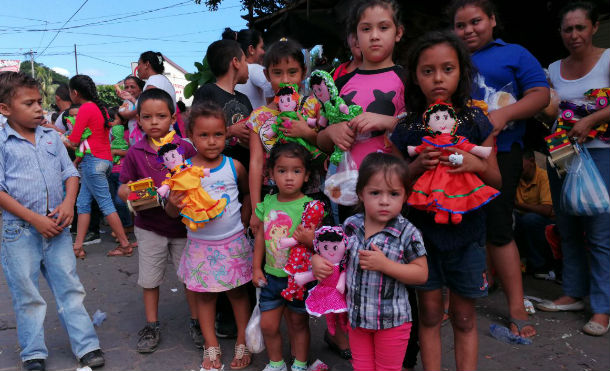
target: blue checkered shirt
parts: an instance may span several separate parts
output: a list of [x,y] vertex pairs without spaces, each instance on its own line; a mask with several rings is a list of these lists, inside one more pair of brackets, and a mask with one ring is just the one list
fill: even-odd
[[[8,194],[23,206],[41,215],[45,215],[60,205],[64,198],[64,189],[63,184],[68,178],[79,176],[69,157],[66,149],[57,132],[53,129],[37,126],[35,133],[35,146],[18,133],[7,124],[4,128],[0,128],[0,191]],[[3,220],[20,220],[18,217],[4,210],[3,215]]]
[[378,271],[361,270],[358,251],[370,249],[371,242],[375,244],[390,260],[406,264],[426,254],[421,234],[408,220],[401,215],[389,222],[383,230],[365,240],[364,214],[357,214],[347,219],[344,224],[344,229],[349,239],[348,246],[348,257],[346,274],[347,280],[347,291],[346,296],[350,326],[376,330],[392,328],[412,321],[411,312],[408,297],[407,286],[399,281]]

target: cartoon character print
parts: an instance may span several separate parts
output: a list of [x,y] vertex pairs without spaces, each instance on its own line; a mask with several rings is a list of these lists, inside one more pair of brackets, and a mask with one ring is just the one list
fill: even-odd
[[289,237],[293,222],[289,215],[283,211],[279,210],[271,210],[264,220],[264,227],[265,239],[268,243],[267,247],[273,257],[274,262],[268,262],[271,266],[283,269],[288,260],[288,250],[283,250],[279,248],[280,241],[282,238]]
[[356,104],[353,100],[355,96],[357,93],[358,92],[354,90],[344,95],[341,95],[346,105],[348,105],[348,106]]
[[384,92],[374,88],[373,93],[375,100],[370,103],[366,108],[366,112],[371,112],[385,115],[390,116],[394,116],[396,108],[392,100],[397,93],[394,91]]
[[276,123],[276,117],[270,112],[265,111],[260,114],[257,119],[261,124],[258,133],[264,148],[266,152],[269,152],[277,140],[276,135],[271,126]]

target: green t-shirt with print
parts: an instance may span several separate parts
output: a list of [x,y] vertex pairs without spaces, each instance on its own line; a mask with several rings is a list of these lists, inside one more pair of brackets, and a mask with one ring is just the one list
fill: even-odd
[[280,238],[291,237],[297,226],[301,223],[302,215],[304,211],[305,205],[314,199],[307,196],[301,198],[290,202],[281,202],[277,200],[277,194],[273,195],[266,195],[263,202],[257,204],[256,211],[256,215],[263,221],[266,252],[266,262],[264,267],[264,271],[269,274],[279,277],[284,277],[288,276],[284,269],[289,256],[290,249],[278,249]]

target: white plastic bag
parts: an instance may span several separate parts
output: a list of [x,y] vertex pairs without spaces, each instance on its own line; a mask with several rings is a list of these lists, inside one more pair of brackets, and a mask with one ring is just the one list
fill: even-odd
[[326,179],[324,187],[324,193],[334,202],[341,205],[348,206],[356,205],[358,202],[358,197],[356,193],[356,186],[358,178],[358,170],[356,165],[349,152],[345,151],[337,168],[337,172]]
[[261,314],[259,306],[260,288],[257,288],[256,291],[257,302],[250,319],[247,325],[245,333],[246,345],[251,352],[256,354],[262,352],[265,348],[264,341],[262,333],[260,326],[261,318]]

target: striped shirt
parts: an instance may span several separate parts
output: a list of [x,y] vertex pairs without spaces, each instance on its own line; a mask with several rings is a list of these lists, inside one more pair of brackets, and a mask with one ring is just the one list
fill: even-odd
[[372,243],[379,247],[386,257],[393,261],[406,264],[426,254],[421,234],[408,220],[401,215],[389,222],[384,229],[365,240],[364,214],[360,213],[348,218],[344,224],[344,229],[349,239],[347,251],[348,256],[346,273],[347,281],[347,292],[346,296],[350,326],[376,330],[392,328],[412,320],[406,285],[395,279],[377,271],[361,270],[358,251],[364,249],[369,250]]
[[[64,191],[63,184],[69,177],[80,177],[69,157],[66,149],[57,132],[53,129],[37,126],[35,133],[36,146],[27,140],[7,124],[4,128],[0,128],[0,191],[8,194],[23,206],[41,215],[46,215],[60,205],[64,198]],[[3,214],[4,221],[21,219],[5,210]]]

